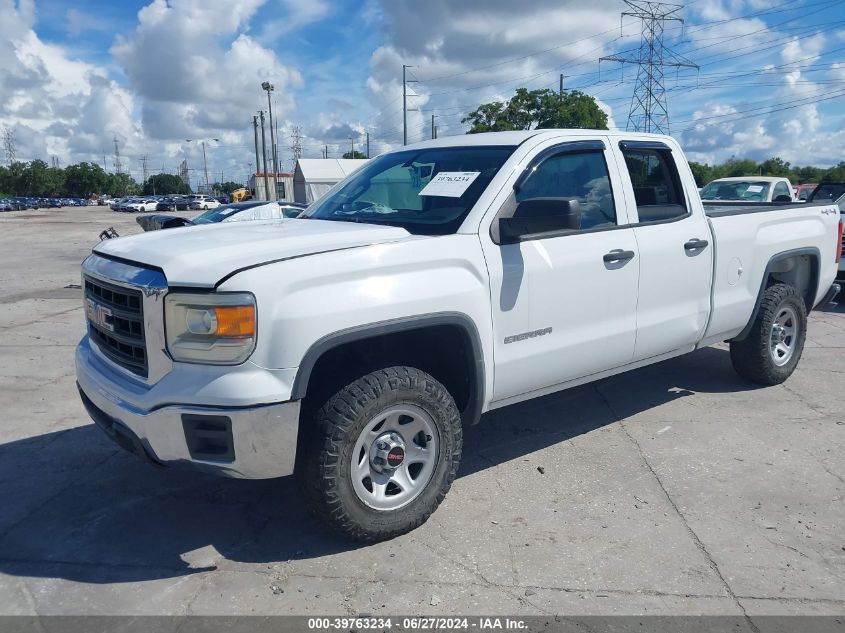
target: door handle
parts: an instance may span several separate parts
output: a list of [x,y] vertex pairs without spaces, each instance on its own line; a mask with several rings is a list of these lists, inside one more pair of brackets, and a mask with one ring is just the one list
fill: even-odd
[[709,244],[708,240],[702,240],[697,238],[693,238],[686,242],[684,245],[685,250],[690,251],[694,250],[698,250],[706,248]]
[[603,256],[604,263],[615,263],[631,260],[635,255],[634,251],[618,249],[614,249]]

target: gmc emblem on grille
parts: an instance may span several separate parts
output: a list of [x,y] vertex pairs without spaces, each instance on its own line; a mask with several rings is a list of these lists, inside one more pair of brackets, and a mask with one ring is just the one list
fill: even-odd
[[86,314],[88,319],[97,327],[113,332],[114,330],[114,326],[110,321],[113,312],[108,308],[90,299],[86,299]]

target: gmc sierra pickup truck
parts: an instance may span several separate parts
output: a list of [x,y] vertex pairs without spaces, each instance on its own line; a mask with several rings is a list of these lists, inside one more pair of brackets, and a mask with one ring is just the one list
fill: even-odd
[[484,412],[684,354],[716,342],[729,341],[731,361],[741,377],[769,386],[787,380],[799,361],[805,341],[808,311],[835,296],[842,227],[837,206],[799,204],[705,210],[681,148],[671,137],[586,130],[536,130],[450,137],[411,145],[372,160],[307,209],[303,218],[200,226],[102,241],[82,265],[87,332],[75,353],[80,396],[92,419],[121,446],[157,464],[197,468],[241,478],[268,478],[297,473],[312,507],[342,533],[365,542],[390,538],[422,524],[443,500],[459,469],[463,427],[477,423]]

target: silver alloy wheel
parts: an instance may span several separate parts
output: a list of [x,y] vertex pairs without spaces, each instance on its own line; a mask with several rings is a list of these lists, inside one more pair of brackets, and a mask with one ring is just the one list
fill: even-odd
[[797,330],[798,319],[796,311],[790,306],[783,306],[779,311],[772,324],[770,336],[770,355],[775,365],[780,366],[786,365],[794,355]]
[[364,427],[353,449],[350,470],[354,490],[362,502],[375,510],[392,511],[407,505],[423,491],[431,479],[438,461],[440,440],[437,428],[432,417],[421,408],[410,404],[397,404],[383,411]]

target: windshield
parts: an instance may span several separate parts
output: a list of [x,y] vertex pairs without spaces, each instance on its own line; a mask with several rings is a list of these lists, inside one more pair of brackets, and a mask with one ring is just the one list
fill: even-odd
[[768,199],[768,193],[770,186],[770,182],[749,180],[747,181],[713,181],[703,188],[700,195],[703,200],[717,200],[764,201]]
[[310,206],[302,217],[327,220],[382,224],[402,227],[414,234],[441,235],[454,233],[487,186],[515,148],[510,146],[479,146],[475,147],[443,147],[393,152],[375,159],[348,178],[344,184]]
[[191,220],[195,224],[217,223],[229,218],[235,214],[254,207],[266,204],[266,202],[260,201],[253,204],[242,204],[222,205],[213,209],[208,209]]

